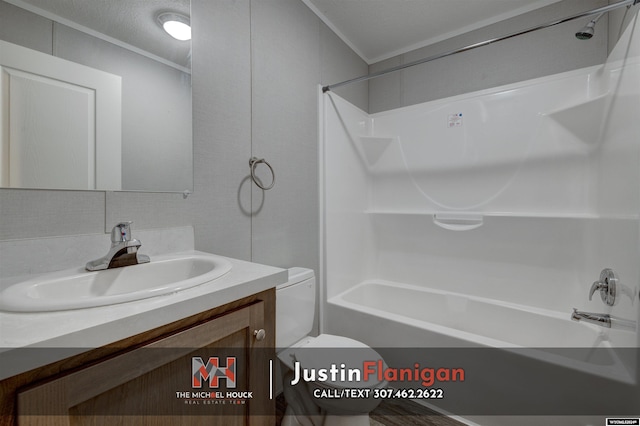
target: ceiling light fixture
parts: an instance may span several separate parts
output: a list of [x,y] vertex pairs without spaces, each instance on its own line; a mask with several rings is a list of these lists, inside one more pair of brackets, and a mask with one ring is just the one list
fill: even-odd
[[165,12],[158,15],[157,20],[160,25],[169,35],[178,40],[183,41],[190,40],[191,38],[190,18],[184,15],[172,12]]

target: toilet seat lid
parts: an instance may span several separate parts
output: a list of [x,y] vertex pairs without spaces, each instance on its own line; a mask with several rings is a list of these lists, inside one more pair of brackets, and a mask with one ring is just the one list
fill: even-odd
[[[317,384],[324,387],[347,388],[372,388],[380,386],[384,381],[378,378],[377,374],[370,374],[365,382],[364,375],[364,361],[370,361],[375,362],[376,373],[377,373],[378,361],[383,359],[377,352],[365,344],[356,340],[345,337],[326,334],[322,334],[296,349],[294,359],[300,363],[301,368],[316,370],[316,379],[321,369],[326,370],[327,380],[316,380]],[[337,370],[334,381],[329,370],[333,364]],[[354,373],[350,375],[350,370],[359,370],[359,381]],[[343,372],[345,380],[341,380],[341,372]]]

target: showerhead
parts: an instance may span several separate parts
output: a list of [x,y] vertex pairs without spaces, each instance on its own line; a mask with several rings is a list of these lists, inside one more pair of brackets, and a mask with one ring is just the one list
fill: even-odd
[[591,22],[585,26],[579,31],[575,33],[576,38],[580,39],[581,40],[587,40],[592,38],[594,34],[594,30],[595,24],[594,22]]
[[582,40],[586,40],[590,39],[594,36],[595,26],[597,22],[605,13],[601,13],[592,20],[585,26],[577,32],[575,34],[576,38]]

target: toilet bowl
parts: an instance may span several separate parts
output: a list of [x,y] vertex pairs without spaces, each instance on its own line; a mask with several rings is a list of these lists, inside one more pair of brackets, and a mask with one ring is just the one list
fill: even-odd
[[312,329],[315,310],[315,277],[312,269],[292,268],[289,272],[289,281],[276,289],[276,344],[278,348],[278,358],[284,371],[283,389],[287,407],[282,426],[311,425],[309,426],[369,425],[368,413],[377,407],[381,400],[374,397],[374,390],[386,387],[387,382],[371,374],[364,378],[363,367],[365,361],[377,361],[383,359],[378,353],[363,343],[346,337],[324,334],[314,337],[308,336]]

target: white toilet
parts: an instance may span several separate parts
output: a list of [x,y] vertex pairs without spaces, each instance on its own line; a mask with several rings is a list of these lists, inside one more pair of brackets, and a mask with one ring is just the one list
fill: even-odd
[[[363,343],[346,337],[324,334],[314,337],[308,336],[313,327],[316,296],[316,280],[313,270],[302,268],[290,268],[288,282],[277,287],[276,292],[276,345],[278,349],[278,356],[284,371],[284,394],[288,405],[282,425],[329,426],[345,425],[356,426],[370,426],[368,413],[378,406],[380,400],[372,397],[374,389],[386,387],[387,382],[371,376],[368,381],[343,381],[330,379],[306,382],[302,380],[295,386],[290,385],[294,375],[295,362],[299,363],[299,369],[317,370],[323,368],[327,368],[332,364],[343,367],[361,367],[365,360],[383,360],[378,353]],[[368,389],[369,398],[321,398],[317,395],[335,395],[344,388],[353,389]]]

